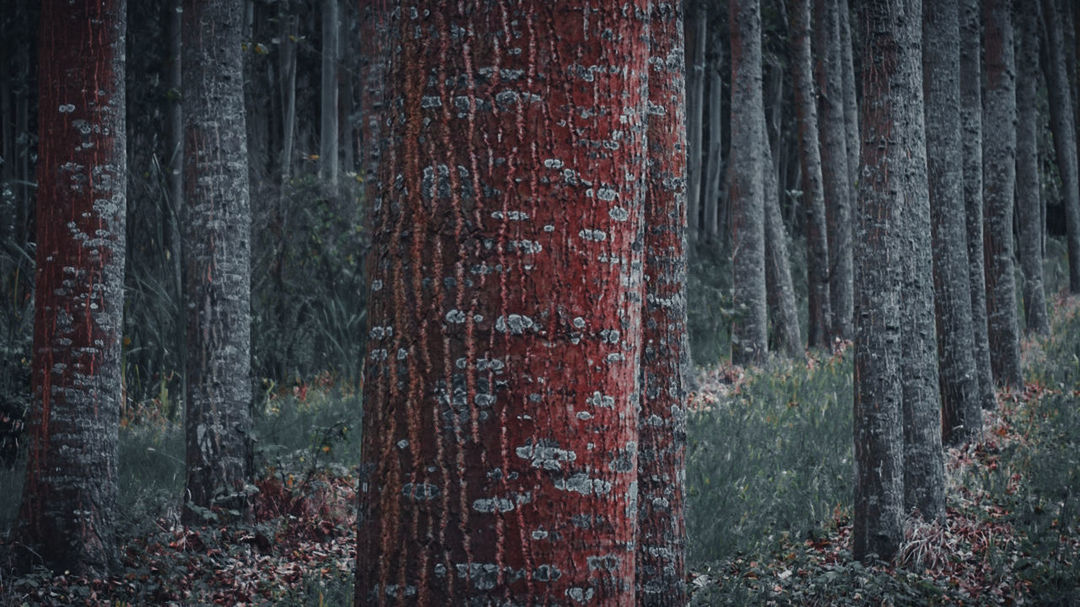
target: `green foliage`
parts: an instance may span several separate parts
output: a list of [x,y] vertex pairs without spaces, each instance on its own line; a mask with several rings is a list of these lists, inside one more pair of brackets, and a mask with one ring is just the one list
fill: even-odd
[[837,506],[849,504],[852,498],[852,366],[850,360],[838,357],[810,368],[801,363],[774,363],[753,376],[729,398],[724,398],[689,416],[687,463],[687,525],[690,542],[689,563],[698,565],[761,549],[782,534],[803,535],[829,517]]
[[364,320],[365,286],[361,264],[367,245],[367,235],[363,227],[363,208],[353,191],[360,188],[355,182],[344,187],[342,195],[328,195],[323,184],[313,177],[299,177],[289,184],[281,201],[260,212],[255,218],[253,230],[252,291],[252,354],[254,375],[282,381],[311,377],[326,369],[347,380],[359,378],[363,355],[362,325]]

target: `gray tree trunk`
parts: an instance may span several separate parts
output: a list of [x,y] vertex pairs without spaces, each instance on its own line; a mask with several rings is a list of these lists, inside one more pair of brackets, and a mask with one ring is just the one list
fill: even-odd
[[731,132],[731,174],[729,198],[732,210],[731,231],[734,304],[735,309],[732,332],[732,362],[743,365],[762,362],[767,352],[767,299],[765,279],[765,244],[763,170],[772,165],[764,155],[765,127],[762,84],[761,20],[758,0],[731,0],[729,17],[732,67]]
[[282,150],[280,158],[280,169],[282,194],[291,177],[294,153],[296,129],[296,80],[298,19],[296,15],[290,13],[287,0],[279,3],[279,15],[280,34],[278,49],[280,82],[279,80],[282,115]]
[[874,0],[863,3],[863,55],[867,60],[861,75],[863,95],[861,113],[864,145],[861,150],[860,196],[856,207],[855,260],[854,418],[855,488],[853,555],[862,560],[874,555],[888,560],[895,553],[903,536],[904,474],[902,318],[903,269],[897,261],[904,253],[904,206],[911,192],[907,172],[910,168],[902,129],[911,127],[897,93],[909,91],[911,77],[901,56],[910,51],[919,23],[901,2]]
[[339,82],[338,73],[340,50],[340,37],[341,21],[339,15],[338,0],[323,0],[322,21],[320,135],[320,179],[334,191],[338,184],[340,166],[338,153],[339,143]]
[[[765,244],[766,284],[769,307],[769,315],[772,325],[777,349],[793,359],[804,356],[788,253],[787,234],[781,213],[776,168],[774,162],[765,162],[762,171],[765,211]],[[768,158],[772,154],[768,137],[764,137],[762,144]]]
[[709,145],[707,164],[707,176],[702,203],[704,207],[704,222],[703,231],[711,240],[719,234],[719,210],[721,203],[721,190],[723,185],[722,136],[722,124],[723,98],[722,78],[724,43],[725,41],[718,31],[714,31],[710,37],[709,70],[709,88],[708,111]]
[[939,373],[935,312],[932,228],[928,176],[922,65],[922,0],[905,0],[903,19],[911,19],[899,28],[903,35],[898,46],[897,75],[892,87],[896,136],[905,152],[898,167],[902,175],[900,189],[903,205],[902,267],[904,272],[901,317],[903,360],[904,475],[905,510],[917,511],[927,520],[943,519],[945,515],[944,472],[941,426],[941,385]]
[[975,359],[979,390],[979,401],[983,409],[993,409],[996,405],[996,395],[992,372],[987,321],[984,245],[982,162],[981,23],[979,0],[961,0],[959,13],[960,29],[960,111],[968,260],[969,280],[972,308],[972,324],[974,344],[973,354]]
[[691,243],[696,242],[701,232],[700,220],[703,159],[703,119],[705,96],[705,81],[708,10],[703,4],[696,10],[688,11],[690,27],[687,28],[686,37],[687,58],[689,62],[686,81],[687,131],[687,202],[688,232]]
[[828,334],[832,323],[829,290],[829,256],[826,215],[824,199],[818,123],[811,48],[810,0],[793,0],[789,12],[792,18],[792,43],[794,92],[798,122],[799,154],[802,177],[802,205],[805,210],[806,229],[808,300],[808,344],[811,348],[828,346]]
[[1015,183],[1016,114],[1014,41],[1011,0],[989,0],[983,6],[986,85],[983,107],[985,125],[994,125],[985,130],[983,152],[985,243],[988,331],[992,367],[995,381],[999,385],[1017,388],[1022,385],[1014,269],[1013,218]]
[[[1046,77],[1052,129],[1059,172],[1062,181],[1063,201],[1065,208],[1069,265],[1069,287],[1071,293],[1080,293],[1080,179],[1078,175],[1078,163],[1075,119],[1066,65],[1061,13],[1053,0],[1041,0],[1046,24],[1048,68]],[[1017,12],[1031,12],[1031,7],[1024,4]]]
[[818,27],[816,34],[818,53],[817,76],[820,116],[819,126],[821,149],[821,163],[827,224],[830,268],[829,279],[832,319],[831,333],[833,337],[850,338],[852,334],[852,249],[851,212],[843,82],[842,55],[840,48],[840,33],[837,0],[816,0]]
[[[246,510],[245,490],[251,467],[250,301],[250,212],[241,52],[242,0],[185,0],[183,18],[184,49],[183,62],[185,142],[184,303],[187,312],[186,505],[198,508],[219,507]],[[185,518],[197,521],[196,510],[186,507]]]
[[122,403],[121,344],[124,291],[126,197],[125,60],[126,1],[79,2],[42,1],[38,63],[38,124],[40,131],[36,222],[37,232],[33,360],[33,403],[26,428],[29,441],[27,469],[14,545],[25,549],[25,565],[42,562],[57,572],[68,570],[76,575],[103,577],[117,561],[115,551],[117,434]]
[[923,57],[927,162],[933,233],[933,268],[943,433],[945,442],[958,444],[978,437],[982,425],[978,378],[974,355],[974,343],[964,200],[963,153],[960,114],[960,35],[958,9],[955,0],[925,0],[923,25],[924,43]]
[[[1027,330],[1041,334],[1047,334],[1050,328],[1044,289],[1043,272],[1042,237],[1043,229],[1037,134],[1037,120],[1040,25],[1036,4],[1033,11],[1031,6],[1016,13],[1020,40],[1017,66],[1016,205],[1020,229],[1018,245],[1019,258],[1023,279],[1022,289]],[[1067,108],[1071,113],[1071,103]]]
[[844,107],[848,177],[850,196],[853,205],[858,195],[857,189],[859,168],[860,140],[854,66],[850,19],[850,12],[848,0],[839,0],[839,7],[840,41],[842,56]]

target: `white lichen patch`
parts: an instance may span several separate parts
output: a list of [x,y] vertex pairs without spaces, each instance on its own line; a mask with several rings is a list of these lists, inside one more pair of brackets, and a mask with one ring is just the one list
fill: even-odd
[[559,448],[558,444],[549,440],[540,440],[534,444],[531,440],[525,444],[516,448],[515,453],[518,457],[530,461],[533,468],[549,470],[561,470],[563,462],[572,462],[577,460],[576,452]]
[[512,314],[505,316],[500,316],[496,319],[495,328],[499,333],[509,333],[515,335],[522,335],[525,331],[534,329],[536,326],[533,320],[528,316],[517,314]]
[[613,409],[615,405],[614,397],[605,395],[598,391],[595,391],[586,401],[586,403],[592,406]]
[[601,479],[595,479],[590,477],[584,473],[576,473],[565,479],[555,479],[554,484],[555,488],[561,490],[571,492],[576,492],[586,496],[594,494],[599,495],[610,493],[612,486],[611,482]]
[[582,229],[579,233],[579,237],[587,241],[600,242],[607,240],[607,234],[604,230],[596,229]]

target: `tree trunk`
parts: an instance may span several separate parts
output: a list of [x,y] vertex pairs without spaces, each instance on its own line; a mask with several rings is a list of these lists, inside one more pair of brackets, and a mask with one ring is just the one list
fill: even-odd
[[840,31],[840,42],[842,57],[842,74],[848,177],[848,181],[851,204],[857,199],[858,193],[857,186],[858,182],[860,143],[858,112],[853,55],[853,44],[850,23],[850,12],[848,0],[838,0],[839,4],[838,8]]
[[1016,125],[1015,66],[1011,2],[1007,0],[989,0],[983,7],[986,72],[985,96],[983,105],[984,123],[993,126],[984,133],[983,157],[987,302],[989,344],[994,378],[998,385],[1020,388],[1022,383],[1014,272],[1013,217],[1015,175]]
[[[776,170],[774,162],[766,162],[762,170],[764,190],[766,279],[769,304],[769,315],[775,335],[774,340],[778,350],[793,358],[799,358],[804,356],[788,254],[787,234],[781,212]],[[764,149],[771,155],[769,140],[765,137],[762,144]]]
[[[169,125],[168,136],[168,190],[166,219],[167,225],[167,255],[172,273],[171,279],[173,291],[179,299],[183,291],[183,281],[181,219],[183,204],[183,167],[184,151],[183,147],[184,131],[182,104],[182,0],[169,0],[166,6],[169,47],[169,63],[168,72],[170,91],[167,119]],[[174,332],[171,347],[176,348],[180,369],[184,368],[186,355],[184,311],[181,306],[176,306],[173,322]],[[176,404],[179,399],[171,399],[167,416],[171,421],[178,415]],[[180,372],[180,395],[186,394],[185,376]]]
[[708,118],[709,138],[709,146],[707,162],[707,175],[702,203],[704,207],[704,232],[710,240],[715,240],[719,233],[719,210],[721,203],[721,191],[724,184],[723,175],[722,146],[723,86],[722,79],[724,39],[715,29],[710,37]]
[[187,311],[186,486],[185,518],[197,521],[198,508],[218,507],[246,511],[246,484],[251,470],[250,297],[250,216],[241,50],[242,0],[185,0],[183,12],[183,62],[185,143],[184,302]]
[[904,271],[901,315],[904,439],[904,487],[906,512],[918,511],[925,520],[939,520],[945,517],[944,472],[941,425],[941,392],[935,319],[934,274],[931,212],[927,168],[927,152],[922,65],[922,0],[906,0],[903,18],[912,20],[912,25],[902,26],[903,36],[897,50],[897,77],[893,82],[895,135],[905,152],[897,168],[901,170],[901,193],[903,204],[902,266]]
[[927,162],[933,233],[933,270],[943,432],[945,442],[957,444],[977,438],[982,425],[978,378],[975,366],[971,299],[964,201],[963,152],[960,113],[960,30],[957,4],[952,0],[926,0],[923,17],[924,51],[923,56]]
[[[1066,66],[1061,15],[1054,0],[1041,0],[1046,24],[1048,68],[1046,78],[1054,143],[1063,190],[1063,201],[1065,208],[1069,265],[1069,287],[1071,293],[1080,293],[1080,180],[1078,176],[1078,168],[1075,120]],[[1031,12],[1031,7],[1026,7],[1019,12]]]
[[320,179],[335,192],[338,185],[339,173],[338,141],[339,95],[338,68],[340,52],[340,35],[341,21],[339,15],[338,0],[322,0],[322,52],[320,122]]
[[761,21],[758,0],[731,0],[729,20],[731,41],[732,81],[731,122],[731,161],[732,169],[729,198],[732,210],[731,231],[734,305],[735,311],[732,330],[732,362],[739,365],[762,363],[767,353],[767,300],[765,280],[765,244],[763,172],[771,166],[764,153],[765,133],[761,61]]
[[289,12],[289,4],[287,0],[279,3],[279,11],[278,16],[280,28],[279,47],[279,59],[280,91],[282,115],[282,150],[280,158],[280,168],[282,196],[291,177],[294,152],[296,128],[296,81],[298,18]]
[[910,168],[901,130],[909,126],[898,92],[910,92],[911,80],[903,54],[910,53],[919,23],[902,3],[885,0],[871,0],[863,3],[863,55],[867,62],[861,73],[863,95],[860,121],[864,131],[861,164],[860,195],[856,209],[855,300],[854,448],[856,469],[853,555],[860,560],[875,554],[884,559],[892,558],[903,536],[904,482],[904,438],[902,428],[903,385],[902,380],[902,329],[903,267],[894,261],[902,257],[904,207],[912,191],[905,170]]
[[[1017,90],[1016,203],[1020,228],[1018,248],[1023,284],[1022,292],[1027,330],[1040,334],[1047,334],[1050,328],[1043,283],[1042,220],[1037,133],[1037,119],[1040,24],[1036,4],[1034,10],[1017,11],[1020,40],[1017,62]],[[1071,103],[1066,110],[1071,111]]]
[[27,427],[30,445],[17,534],[20,543],[28,548],[27,563],[38,557],[57,572],[68,570],[77,575],[102,576],[116,562],[115,545],[116,452],[119,417],[122,402],[121,345],[125,251],[126,186],[124,37],[126,26],[125,0],[76,3],[48,0],[42,3],[39,66],[39,144],[37,210],[37,258],[33,366],[33,405]]
[[802,203],[806,211],[806,225],[808,301],[808,346],[813,347],[825,347],[829,344],[828,333],[832,323],[829,290],[829,257],[818,126],[811,48],[810,6],[812,0],[791,0],[792,30],[791,38],[793,61],[794,94],[799,124],[798,132],[802,181]]
[[816,0],[819,56],[817,68],[817,79],[821,113],[819,124],[823,186],[828,234],[829,260],[831,264],[829,275],[829,291],[831,299],[832,325],[830,329],[832,336],[846,339],[852,336],[852,258],[850,193],[847,163],[847,134],[845,118],[839,20],[836,0]]
[[681,4],[652,4],[649,28],[649,113],[647,117],[647,164],[645,202],[645,297],[642,314],[641,410],[638,416],[638,537],[636,543],[636,603],[640,606],[682,606],[686,604],[685,561],[686,531],[683,510],[685,485],[686,397],[684,374],[690,360],[686,330],[686,243],[685,154],[678,151],[686,149],[683,37]]
[[365,428],[359,497],[356,604],[479,604],[633,603],[637,512],[638,381],[640,372],[646,140],[647,1],[559,2],[528,0],[502,12],[473,10],[472,5],[415,0],[402,2],[388,94],[393,115],[382,175],[388,185],[375,203],[374,251],[370,258],[369,334],[364,386]]
[[972,309],[973,354],[975,359],[979,394],[978,399],[983,409],[993,409],[996,405],[996,395],[991,367],[986,307],[986,283],[985,279],[982,165],[981,25],[979,0],[961,0],[959,13],[960,29],[960,111],[967,245],[968,272]]
[[361,175],[364,183],[364,202],[368,209],[372,207],[379,191],[379,169],[385,145],[386,95],[387,86],[386,77],[389,67],[389,45],[392,13],[380,2],[369,1],[362,4],[360,29],[364,54],[364,71],[360,81],[361,133],[363,142]]
[[703,4],[696,9],[689,12],[691,26],[686,35],[686,46],[689,62],[686,81],[687,97],[687,137],[688,141],[687,164],[687,206],[689,239],[691,243],[696,242],[700,235],[701,186],[703,162],[703,122],[705,86],[706,55],[708,11]]

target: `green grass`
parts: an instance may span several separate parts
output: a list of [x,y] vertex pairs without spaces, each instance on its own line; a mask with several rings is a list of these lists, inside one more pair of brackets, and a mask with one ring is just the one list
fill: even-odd
[[852,366],[849,359],[835,358],[810,370],[805,364],[776,363],[754,374],[734,397],[722,399],[708,409],[691,414],[688,421],[687,482],[687,526],[690,539],[689,564],[693,567],[762,549],[783,535],[804,536],[831,516],[836,507],[848,507],[852,499]]

